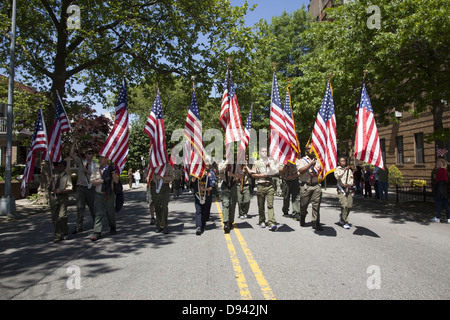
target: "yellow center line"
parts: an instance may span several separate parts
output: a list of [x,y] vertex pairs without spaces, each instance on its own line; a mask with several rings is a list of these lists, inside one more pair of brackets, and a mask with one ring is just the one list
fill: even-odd
[[[241,233],[234,223],[234,231],[243,250],[246,256],[248,262],[252,270],[259,285],[266,300],[276,300],[276,299],[268,283],[265,279],[262,272],[253,256],[244,239]],[[225,234],[225,238],[228,246],[228,248],[238,282],[239,287],[241,290],[241,295],[245,299],[252,299],[246,282],[241,268],[233,245],[231,239],[230,234]],[[223,217],[219,202],[215,201],[217,206],[222,225],[223,225]]]
[[[225,234],[225,237],[229,253],[233,266],[234,271],[240,292],[241,296],[243,300],[252,300],[252,298],[243,272],[233,244],[231,238],[229,234]],[[222,225],[223,225],[223,217],[221,209],[220,204],[216,201],[217,208],[219,213]]]

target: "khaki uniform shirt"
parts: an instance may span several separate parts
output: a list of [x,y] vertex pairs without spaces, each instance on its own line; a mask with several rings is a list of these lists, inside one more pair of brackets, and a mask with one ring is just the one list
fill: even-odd
[[334,172],[334,174],[336,178],[338,186],[340,186],[342,189],[345,184],[352,186],[354,182],[352,170],[344,170],[346,169],[339,166],[338,166]]
[[[302,173],[299,177],[300,182],[305,183],[318,183],[318,177],[317,175],[321,168],[319,161],[317,161],[315,166],[310,168],[306,172]],[[297,161],[297,165],[298,169],[303,168],[303,167],[308,165],[312,160],[309,156],[306,156]],[[311,173],[316,173],[312,176],[311,177]]]
[[254,168],[256,173],[259,174],[268,174],[269,176],[265,178],[257,178],[256,181],[258,184],[265,183],[272,183],[272,178],[271,176],[279,173],[279,171],[275,161],[271,160],[267,160],[265,161],[261,159],[258,159],[255,164]]
[[[63,172],[58,174],[57,172],[54,177],[53,191],[57,191],[55,190],[62,191],[68,189],[72,189],[72,183],[71,176],[67,173],[65,171]],[[59,178],[59,182],[58,180]]]
[[[172,166],[170,164],[166,163],[165,168],[165,174],[162,180],[163,180],[163,183],[168,183],[172,182],[175,178],[174,170]],[[152,181],[154,182],[158,181],[155,178],[155,173],[153,173]]]
[[[226,174],[225,175],[227,168],[228,164],[224,162],[223,162],[218,165],[219,176],[220,180],[224,183],[227,183]],[[242,169],[240,165],[236,164],[235,174],[242,175],[243,173]],[[234,165],[232,163],[231,166],[231,172],[233,172]],[[233,178],[232,182],[237,182],[238,180],[239,179]],[[231,181],[232,177],[227,178]]]
[[289,162],[285,165],[281,165],[280,168],[280,173],[287,165],[287,169],[280,174],[280,177],[285,180],[294,180],[298,178],[299,177],[291,178],[291,176],[295,175],[300,168],[300,162],[301,161],[297,160],[296,164]]
[[[76,155],[73,159],[75,164],[77,167],[77,185],[86,187],[90,186],[90,185],[94,172],[98,171],[99,167],[98,163],[92,161],[88,164],[86,160],[84,160],[77,156]],[[85,173],[85,169],[86,169],[91,172],[91,174]]]

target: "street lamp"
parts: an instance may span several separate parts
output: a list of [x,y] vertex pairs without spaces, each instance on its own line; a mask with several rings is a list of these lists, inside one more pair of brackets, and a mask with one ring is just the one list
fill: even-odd
[[16,0],[12,0],[12,14],[11,19],[12,23],[11,32],[10,59],[10,64],[9,83],[8,94],[7,117],[6,142],[6,154],[5,177],[5,194],[0,200],[0,215],[8,215],[16,212],[15,200],[11,193],[11,166],[12,144],[12,133],[13,111],[14,78],[15,51],[16,31]]

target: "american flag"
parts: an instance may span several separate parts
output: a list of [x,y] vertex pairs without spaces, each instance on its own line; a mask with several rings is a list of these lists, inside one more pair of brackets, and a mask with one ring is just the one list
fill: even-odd
[[244,133],[242,126],[239,106],[235,89],[228,70],[227,75],[225,82],[225,88],[222,100],[220,119],[221,126],[225,132],[225,142],[226,148],[227,160],[234,158],[234,154],[232,152],[234,146],[232,143],[242,140]]
[[117,173],[120,174],[124,168],[129,150],[129,127],[128,104],[128,97],[126,81],[124,77],[121,88],[120,88],[118,100],[115,112],[115,120],[113,128],[101,149],[99,154],[110,160],[115,164]]
[[68,118],[61,100],[59,95],[57,92],[57,98],[56,109],[54,118],[51,130],[50,139],[48,145],[50,161],[54,162],[58,162],[62,160],[61,152],[62,148],[62,140],[61,138],[63,133],[71,130],[71,127]]
[[161,98],[159,88],[155,99],[154,104],[148,118],[144,131],[149,137],[151,139],[152,149],[150,156],[150,167],[153,171],[161,176],[165,176],[165,165],[168,161],[168,156],[166,146],[165,132],[165,128],[162,110]]
[[270,119],[271,139],[269,148],[270,158],[277,160],[280,163],[286,164],[291,159],[291,155],[292,151],[288,130],[286,126],[284,109],[282,108],[278,85],[278,84],[275,72],[274,71],[273,75],[271,102]]
[[380,142],[372,107],[365,85],[363,83],[360,102],[360,107],[358,113],[358,118],[355,141],[355,159],[357,159],[373,165],[377,167],[384,168],[383,160],[380,146]]
[[26,164],[20,190],[21,192],[21,196],[24,197],[26,192],[26,186],[32,179],[34,170],[36,155],[37,152],[42,151],[44,155],[46,160],[48,160],[47,143],[47,137],[44,119],[43,117],[42,110],[40,110],[37,117],[35,124],[35,129],[33,134],[31,143],[30,148],[27,155]]
[[447,152],[448,154],[448,150],[444,148],[442,148],[436,147],[436,152],[438,157],[444,157]]
[[319,161],[321,166],[321,170],[318,176],[319,182],[325,179],[326,175],[334,171],[337,165],[337,154],[336,131],[336,120],[331,85],[329,81],[328,84],[325,95],[318,113],[311,137],[311,146]]
[[185,178],[191,175],[197,178],[201,179],[205,172],[205,155],[202,137],[202,124],[200,119],[198,105],[195,93],[193,90],[193,95],[186,119],[184,131],[184,136],[186,139],[184,152],[185,158]]
[[239,148],[237,157],[238,161],[238,164],[242,164],[245,163],[245,156],[248,144],[249,144],[250,136],[250,132],[252,124],[252,107],[251,107],[244,130],[244,134],[241,141],[240,146],[240,150]]
[[294,117],[293,118],[291,106],[290,91],[290,86],[288,86],[285,98],[284,108],[284,112],[286,127],[291,145],[292,146],[290,162],[295,164],[297,159],[300,152],[300,147],[297,135]]

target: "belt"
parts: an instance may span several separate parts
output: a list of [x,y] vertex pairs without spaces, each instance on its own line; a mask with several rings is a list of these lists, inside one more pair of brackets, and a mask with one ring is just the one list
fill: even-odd
[[301,186],[307,185],[308,186],[316,186],[320,183],[317,182],[313,183],[307,182],[300,182]]

